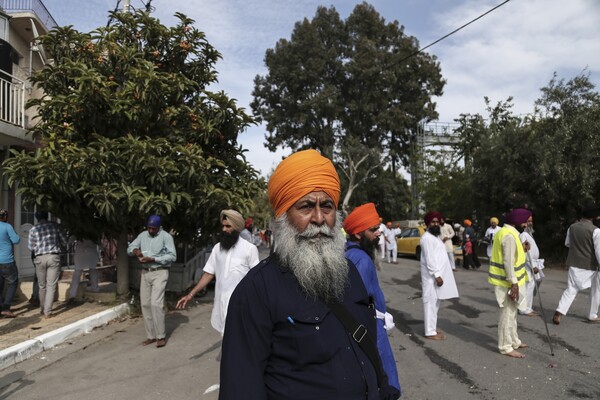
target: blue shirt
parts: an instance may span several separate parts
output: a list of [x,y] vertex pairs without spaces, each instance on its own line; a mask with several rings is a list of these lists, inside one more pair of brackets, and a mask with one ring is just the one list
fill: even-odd
[[[276,261],[276,256],[270,256],[248,272],[235,289],[229,304],[223,341],[220,375],[220,400],[237,400],[241,399],[264,400],[284,399],[289,400],[379,400],[377,378],[374,367],[360,347],[353,339],[336,317],[323,302],[307,297],[301,289],[294,275]],[[350,266],[347,286],[342,303],[357,320],[365,326],[374,340],[375,325],[374,310],[369,307],[369,297],[355,268]]]
[[[374,263],[367,253],[356,243],[350,242],[346,242],[346,256],[356,267],[361,277],[369,295],[374,298],[375,308],[382,313],[386,313],[386,307],[385,298],[379,284]],[[388,378],[389,384],[400,390],[401,389],[398,376],[396,364],[386,331],[384,327],[384,321],[377,318],[377,345],[384,369]]]
[[8,223],[0,221],[0,264],[9,264],[14,262],[14,256],[13,245],[20,243],[20,237],[16,233],[13,227]]

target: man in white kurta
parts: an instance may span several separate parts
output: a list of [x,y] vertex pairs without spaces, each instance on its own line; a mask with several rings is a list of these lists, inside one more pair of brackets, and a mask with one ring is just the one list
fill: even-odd
[[420,267],[423,296],[424,314],[425,337],[434,340],[443,340],[446,338],[442,331],[437,329],[437,316],[442,299],[458,298],[458,292],[449,259],[444,244],[440,238],[440,227],[441,213],[433,211],[426,214],[424,218],[427,228],[420,241],[421,251]]
[[492,217],[491,219],[490,217],[490,227],[488,227],[485,233],[485,240],[487,243],[487,247],[486,251],[488,259],[492,258],[491,257],[493,244],[493,239],[496,233],[502,228],[498,226],[499,221],[496,217]]
[[440,223],[440,233],[441,231],[440,237],[445,246],[446,251],[452,270],[456,270],[456,266],[454,254],[454,248],[453,244],[452,239],[455,235],[454,228],[450,224],[446,223],[444,218],[442,216]]
[[238,236],[245,227],[243,217],[236,210],[222,210],[221,215],[222,232],[223,234],[221,242],[215,245],[207,262],[204,267],[203,274],[195,287],[178,301],[176,308],[180,309],[185,307],[193,298],[196,294],[207,286],[209,282],[216,278],[214,302],[211,317],[211,326],[223,336],[229,299],[237,285],[251,268],[258,264],[259,260],[258,250],[256,246]]
[[396,231],[393,227],[391,222],[387,222],[386,229],[384,233],[385,237],[385,244],[386,258],[388,263],[397,264],[397,248],[396,235]]
[[[539,249],[532,234],[532,229],[526,229],[518,235],[524,248],[527,252],[527,260],[525,265],[528,277],[528,281],[524,284],[526,293],[525,307],[523,310],[519,309],[519,315],[538,316],[537,312],[533,310],[533,300],[536,284],[539,285],[544,276],[543,270],[544,268],[544,260],[539,258],[540,254]],[[533,218],[530,216],[527,222],[527,227],[532,227],[533,222]]]
[[382,218],[380,218],[379,231],[381,235],[382,239],[379,243],[379,251],[380,259],[383,261],[385,258],[386,241],[385,240],[385,233],[387,229],[385,224],[382,222]]

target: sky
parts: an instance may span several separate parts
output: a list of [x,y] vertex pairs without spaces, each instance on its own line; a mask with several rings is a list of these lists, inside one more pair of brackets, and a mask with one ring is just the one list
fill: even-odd
[[[600,90],[600,0],[511,0],[489,14],[426,50],[437,57],[446,83],[443,95],[435,99],[440,122],[451,122],[462,114],[481,114],[486,117],[484,97],[489,97],[493,105],[513,96],[515,114],[527,114],[533,111],[534,102],[556,73],[558,78],[568,80],[582,73],[589,73],[590,79]],[[224,57],[216,66],[220,82],[210,88],[224,91],[249,113],[255,76],[268,74],[263,60],[266,50],[274,47],[279,39],[289,39],[296,22],[313,18],[318,6],[334,7],[345,20],[356,5],[363,2],[352,0],[153,0],[154,16],[167,26],[176,25],[175,13],[180,12],[195,20],[195,27],[206,34],[208,40]],[[505,0],[370,0],[371,4],[387,22],[398,21],[405,29],[405,34],[416,37],[423,48],[501,3]],[[42,0],[59,25],[72,25],[84,33],[106,24],[108,12],[116,7],[117,0]],[[250,127],[238,137],[239,143],[248,150],[247,159],[263,176],[267,175],[290,150],[283,148],[272,154],[264,146],[266,129],[262,126]],[[141,8],[147,0],[131,0],[132,7]]]

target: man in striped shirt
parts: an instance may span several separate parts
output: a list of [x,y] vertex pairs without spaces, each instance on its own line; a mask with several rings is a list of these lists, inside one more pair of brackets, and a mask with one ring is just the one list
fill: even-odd
[[39,284],[39,294],[41,311],[43,318],[47,319],[53,316],[51,312],[61,268],[61,264],[60,255],[65,248],[67,242],[67,238],[57,223],[48,221],[48,211],[38,211],[34,214],[38,222],[29,232],[28,246],[35,256],[34,261],[36,273]]

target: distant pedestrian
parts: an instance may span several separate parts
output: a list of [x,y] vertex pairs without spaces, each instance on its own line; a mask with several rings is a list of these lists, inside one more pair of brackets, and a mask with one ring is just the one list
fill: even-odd
[[424,220],[428,230],[422,236],[420,241],[421,251],[420,267],[423,296],[425,338],[435,340],[444,340],[446,337],[441,330],[437,329],[437,319],[438,313],[442,300],[458,297],[458,292],[450,263],[447,254],[446,249],[440,237],[440,227],[441,213],[435,211],[431,211],[424,216]]
[[60,254],[66,250],[67,239],[61,228],[57,223],[48,220],[49,215],[47,211],[37,211],[34,216],[39,222],[32,227],[29,233],[28,246],[35,256],[34,261],[39,288],[39,295],[41,311],[43,318],[47,319],[52,317],[52,305],[54,301],[57,285],[61,270],[61,263]]
[[539,258],[540,254],[539,249],[532,233],[533,231],[533,218],[531,215],[527,222],[527,226],[519,236],[525,251],[527,252],[526,257],[526,269],[528,277],[528,280],[525,285],[526,297],[526,306],[524,310],[519,310],[519,314],[530,316],[538,316],[537,312],[533,310],[533,298],[535,293],[536,283],[539,287],[544,276],[543,270],[544,268],[544,260]]
[[465,237],[463,244],[463,268],[468,270],[471,269],[475,269],[476,267],[473,260],[473,247],[470,235],[466,234]]
[[465,226],[463,236],[463,242],[465,242],[467,236],[470,238],[472,251],[472,263],[475,268],[480,268],[480,262],[477,255],[477,239],[475,230],[472,225],[472,221],[468,219],[464,219],[464,224]]
[[386,225],[383,223],[383,219],[379,217],[379,227],[380,237],[382,237],[382,240],[380,240],[378,245],[379,251],[380,260],[383,261],[385,258],[386,250],[386,246],[385,233],[387,229]]
[[455,232],[453,227],[445,221],[444,217],[442,215],[440,222],[440,237],[445,246],[446,251],[452,268],[452,270],[456,270],[456,266],[454,254],[454,250],[453,239],[455,235]]
[[222,210],[220,214],[221,232],[221,241],[214,246],[209,258],[204,267],[202,276],[196,285],[187,295],[180,298],[176,305],[177,310],[185,308],[188,302],[192,300],[195,294],[203,290],[212,281],[216,279],[215,293],[211,318],[211,326],[223,336],[226,317],[230,298],[235,288],[250,269],[257,265],[260,260],[257,247],[253,244],[242,238],[240,232],[244,232],[244,220],[241,214],[235,210]]
[[[13,318],[17,316],[11,310],[12,303],[18,284],[18,271],[14,257],[14,246],[20,242],[20,238],[16,233],[13,227],[7,221],[9,212],[5,209],[0,209],[0,291],[1,313],[2,317]],[[6,295],[3,297],[4,282],[7,283]]]
[[166,287],[168,281],[170,264],[176,260],[176,252],[173,237],[161,228],[161,218],[157,215],[152,215],[147,219],[146,231],[140,233],[137,237],[128,247],[127,251],[128,255],[137,257],[142,269],[140,287],[140,300],[147,339],[141,343],[145,346],[156,342],[156,347],[163,347],[167,344],[165,325],[164,300]]
[[244,229],[239,233],[239,236],[248,242],[254,244],[253,232],[253,219],[251,218],[247,218],[244,225]]
[[583,218],[569,227],[565,243],[569,250],[567,258],[567,265],[569,266],[567,287],[562,295],[553,318],[553,323],[557,325],[561,323],[561,317],[566,315],[571,305],[579,291],[591,288],[590,295],[590,306],[587,318],[590,322],[600,322],[598,314],[600,303],[600,274],[599,270],[600,250],[600,231],[598,225],[600,214],[600,206],[588,205],[583,211]]
[[100,254],[97,242],[87,239],[78,240],[72,237],[71,241],[74,245],[74,267],[69,294],[69,298],[66,304],[71,305],[75,304],[82,273],[87,268],[90,278],[90,286],[88,290],[95,292],[99,291],[97,264],[100,259]]
[[493,239],[495,235],[500,229],[498,225],[499,221],[497,217],[494,217],[490,218],[490,227],[487,228],[484,239],[487,244],[487,248],[486,251],[488,259],[491,258],[492,249],[493,243]]
[[397,251],[396,232],[393,227],[391,222],[386,223],[386,229],[384,234],[385,236],[385,244],[386,258],[388,263],[397,264]]
[[531,214],[530,210],[522,209],[513,209],[506,215],[504,227],[495,235],[488,277],[488,282],[494,286],[496,300],[500,308],[498,327],[498,348],[501,354],[520,359],[526,357],[517,350],[529,347],[519,339],[517,329],[517,310],[524,305],[524,286],[528,279],[525,267],[526,257],[519,235]]

